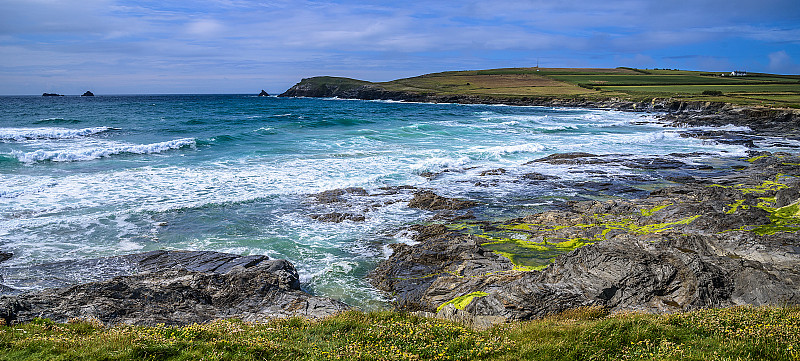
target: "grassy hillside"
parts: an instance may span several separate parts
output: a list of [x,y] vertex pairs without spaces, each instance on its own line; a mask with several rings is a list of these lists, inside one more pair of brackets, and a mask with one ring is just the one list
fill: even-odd
[[392,312],[371,313],[349,312],[317,322],[297,318],[256,325],[235,321],[219,321],[204,325],[144,327],[122,326],[108,328],[92,323],[78,321],[59,325],[44,319],[25,325],[0,326],[0,360],[411,360],[782,360],[798,360],[800,356],[800,308],[738,307],[669,315],[626,314],[608,315],[600,308],[577,309],[547,319],[503,325],[484,331],[476,331],[457,324]]
[[676,70],[648,70],[628,68],[605,69],[587,68],[509,68],[500,69],[435,73],[377,84],[388,90],[443,95],[472,95],[504,97],[574,97],[596,99],[615,97],[636,100],[643,100],[656,97],[666,97],[690,101],[718,101],[744,105],[760,105],[781,108],[785,107],[800,108],[800,75],[780,75],[756,73],[734,77],[726,73]]

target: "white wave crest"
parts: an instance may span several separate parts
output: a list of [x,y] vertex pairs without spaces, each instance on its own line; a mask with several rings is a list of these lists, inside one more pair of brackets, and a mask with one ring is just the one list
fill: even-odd
[[196,141],[192,138],[184,138],[164,142],[149,144],[127,144],[113,145],[102,147],[93,147],[78,149],[52,150],[40,150],[29,152],[13,151],[12,155],[16,157],[19,161],[26,163],[33,163],[43,161],[65,162],[80,161],[87,161],[119,154],[152,154],[174,149],[178,149],[187,146],[196,146]]
[[448,157],[431,157],[419,161],[411,166],[412,171],[416,173],[429,172],[439,172],[448,169],[459,168],[469,163],[471,158],[467,157],[452,158]]
[[507,146],[481,147],[477,147],[473,149],[476,151],[482,153],[487,153],[494,156],[499,156],[517,153],[525,153],[540,152],[546,149],[546,147],[540,144],[532,143],[522,144]]
[[79,129],[59,128],[46,128],[0,128],[0,141],[20,141],[42,139],[68,139],[88,136],[108,131],[114,129],[109,127],[96,127]]

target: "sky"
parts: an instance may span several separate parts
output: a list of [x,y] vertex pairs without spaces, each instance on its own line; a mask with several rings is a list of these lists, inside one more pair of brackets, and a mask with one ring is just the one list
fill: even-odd
[[609,67],[666,68],[711,71],[741,71],[800,74],[800,0],[603,0],[490,0],[410,1],[205,0],[0,0],[0,91],[2,95],[54,93],[78,95],[89,89],[96,94],[245,93],[281,93],[303,78],[322,75],[349,77],[372,81],[384,81],[442,71],[536,66],[547,67]]

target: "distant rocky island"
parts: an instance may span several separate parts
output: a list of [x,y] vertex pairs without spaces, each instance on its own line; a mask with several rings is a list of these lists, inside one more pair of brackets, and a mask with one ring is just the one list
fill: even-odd
[[87,90],[86,92],[81,95],[82,96],[94,96],[94,94],[90,91]]
[[266,97],[270,95],[266,92],[266,91],[262,89],[260,93],[257,95],[260,97]]
[[60,94],[54,93],[43,93],[42,96],[45,97],[60,97],[65,96]]

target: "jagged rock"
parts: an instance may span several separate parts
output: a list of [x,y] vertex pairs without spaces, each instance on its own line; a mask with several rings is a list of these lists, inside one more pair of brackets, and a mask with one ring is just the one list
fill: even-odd
[[365,221],[366,219],[364,215],[358,214],[349,213],[331,212],[332,213],[321,214],[317,214],[311,215],[311,218],[323,222],[329,222],[340,223],[344,221],[361,222]]
[[[437,225],[411,227],[418,245],[392,245],[394,253],[369,276],[376,287],[395,294],[398,306],[412,311],[441,312],[449,302],[466,295],[481,293],[448,318],[491,317],[492,322],[535,318],[582,306],[601,306],[613,310],[635,310],[651,312],[686,311],[699,308],[741,305],[775,305],[800,303],[800,218],[796,205],[800,203],[800,181],[785,174],[798,174],[800,157],[783,154],[758,153],[744,169],[711,179],[659,189],[643,199],[571,202],[560,210],[553,210],[503,222],[472,223],[492,235],[489,240]],[[514,247],[534,249],[543,245],[579,241],[589,244],[553,257],[544,270],[526,270],[516,263],[530,257],[545,257],[545,253],[515,254]],[[499,232],[513,232],[513,239],[504,240]],[[487,248],[499,242],[511,248]]]
[[542,158],[537,159],[531,162],[546,162],[550,163],[557,164],[564,160],[570,160],[578,158],[594,157],[598,157],[598,155],[582,152],[572,152],[568,153],[558,153],[552,154]]
[[540,181],[552,179],[557,179],[558,177],[546,175],[534,172],[530,172],[522,175],[522,179],[533,181]]
[[417,208],[425,210],[457,210],[464,209],[476,206],[478,204],[473,201],[442,197],[431,191],[420,191],[414,194],[414,198],[409,202],[408,207],[413,208]]
[[487,170],[480,173],[480,176],[499,175],[505,174],[507,171],[503,168],[496,168],[498,169]]
[[27,322],[36,317],[45,317],[57,322],[65,322],[73,318],[93,318],[107,324],[123,324],[154,325],[160,323],[181,325],[206,322],[221,318],[239,318],[246,321],[263,321],[277,317],[300,316],[320,318],[348,309],[347,305],[331,299],[312,296],[300,290],[298,274],[292,264],[284,260],[271,260],[264,256],[242,256],[213,252],[169,251],[157,251],[114,258],[119,262],[126,262],[139,273],[128,276],[118,276],[109,280],[13,296],[0,296],[0,316],[7,322]]
[[257,95],[260,97],[266,97],[270,95],[266,92],[266,91],[262,89],[260,93]]
[[86,96],[94,96],[94,94],[90,91],[87,90],[86,92],[81,95],[81,96],[85,97]]
[[317,202],[325,204],[329,203],[344,202],[345,200],[343,196],[348,195],[366,196],[368,193],[365,189],[358,187],[350,187],[348,188],[336,189],[324,191],[316,194],[312,195]]
[[403,309],[431,311],[449,300],[500,279],[507,281],[520,276],[501,273],[513,269],[513,264],[505,258],[479,246],[483,240],[477,237],[450,232],[442,225],[433,225],[429,227],[420,227],[415,230],[420,233],[414,238],[421,243],[414,246],[403,244],[391,244],[393,252],[389,260],[382,263],[371,273],[371,279],[376,287],[394,293],[397,304]]

